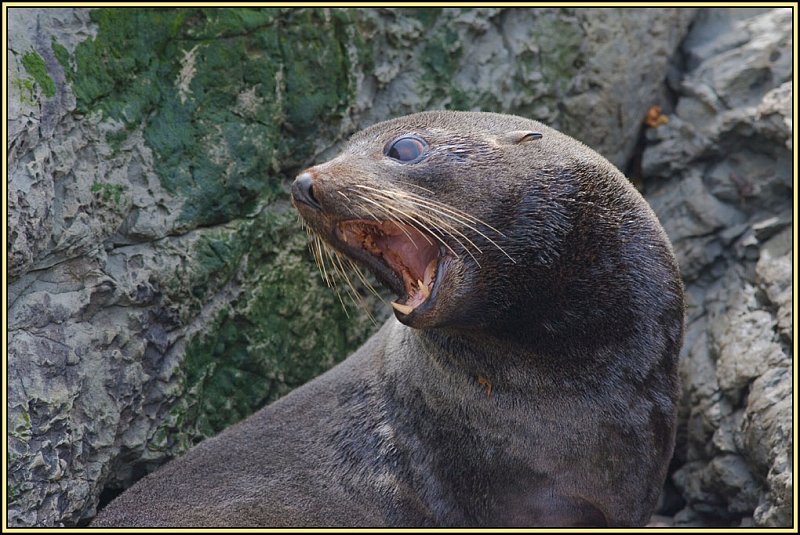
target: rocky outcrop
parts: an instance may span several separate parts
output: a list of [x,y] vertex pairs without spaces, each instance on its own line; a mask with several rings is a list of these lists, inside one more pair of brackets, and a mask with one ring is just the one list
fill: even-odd
[[[623,168],[638,148],[643,116],[657,102],[670,112],[668,124],[649,131],[642,166],[646,189],[676,246],[686,276],[691,304],[685,358],[687,440],[682,441],[682,467],[673,477],[688,503],[678,522],[702,522],[707,514],[728,522],[782,523],[791,491],[791,420],[786,420],[786,389],[790,389],[791,287],[786,278],[786,229],[791,217],[790,131],[786,11],[747,13],[734,22],[707,10],[684,46],[685,66],[669,64],[695,13],[685,9],[208,9],[9,9],[9,483],[10,526],[76,526],[93,515],[103,489],[122,488],[166,460],[334,364],[365,339],[387,310],[370,299],[346,313],[315,271],[304,235],[287,200],[286,185],[301,167],[328,157],[351,132],[390,116],[443,107],[515,113],[542,120],[588,143]],[[670,111],[663,87],[665,77],[676,83],[677,107]]]
[[[9,521],[11,526],[73,526],[92,516],[104,488],[123,487],[169,458],[331,366],[368,335],[372,324],[363,310],[347,314],[316,273],[284,189],[288,178],[313,153],[317,140],[333,140],[355,90],[349,52],[357,47],[347,13],[264,10],[63,10],[9,9],[11,88],[9,118]],[[286,95],[305,86],[306,99]],[[277,34],[280,23],[294,28]],[[374,303],[366,308],[381,317]]]
[[686,337],[681,366],[684,387],[683,424],[675,463],[680,468],[671,476],[686,503],[674,518],[677,525],[726,525],[791,526],[792,513],[792,207],[792,14],[790,9],[703,11],[683,46],[686,73],[673,87],[678,97],[668,123],[648,132],[648,144],[641,161],[650,201],[673,242],[685,278],[688,303]]

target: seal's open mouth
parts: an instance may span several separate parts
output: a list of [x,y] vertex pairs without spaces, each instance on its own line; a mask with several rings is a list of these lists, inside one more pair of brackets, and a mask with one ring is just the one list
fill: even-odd
[[440,249],[434,238],[423,233],[411,226],[392,221],[377,221],[352,220],[338,223],[336,236],[343,244],[348,253],[369,265],[384,282],[400,295],[400,299],[391,305],[402,314],[407,315],[428,301],[434,293],[441,253]]

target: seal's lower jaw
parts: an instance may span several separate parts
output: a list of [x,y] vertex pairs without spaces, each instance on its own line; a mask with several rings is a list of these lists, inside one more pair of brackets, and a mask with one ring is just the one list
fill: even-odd
[[382,281],[401,297],[392,305],[399,320],[407,324],[413,323],[413,318],[429,309],[436,296],[437,282],[441,277],[437,276],[443,254],[434,238],[423,233],[411,226],[392,221],[348,220],[337,224],[336,235],[346,253],[370,267]]

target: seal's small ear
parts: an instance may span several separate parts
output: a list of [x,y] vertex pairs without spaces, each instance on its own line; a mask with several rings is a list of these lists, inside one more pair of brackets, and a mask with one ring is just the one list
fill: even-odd
[[515,131],[507,132],[497,137],[497,141],[502,144],[518,144],[534,140],[541,139],[544,135],[538,132],[521,130],[519,131]]

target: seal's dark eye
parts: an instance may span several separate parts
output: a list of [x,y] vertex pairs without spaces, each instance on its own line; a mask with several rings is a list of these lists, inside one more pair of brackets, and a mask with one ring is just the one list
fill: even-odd
[[428,146],[423,140],[416,137],[402,137],[389,144],[384,153],[389,157],[402,162],[408,162],[418,159]]

